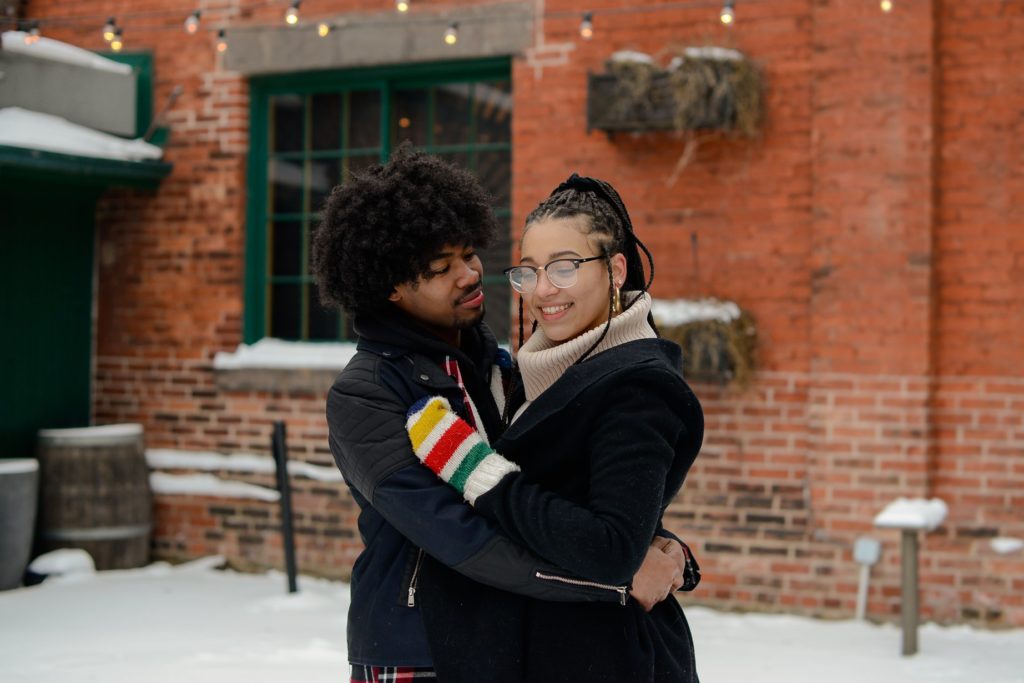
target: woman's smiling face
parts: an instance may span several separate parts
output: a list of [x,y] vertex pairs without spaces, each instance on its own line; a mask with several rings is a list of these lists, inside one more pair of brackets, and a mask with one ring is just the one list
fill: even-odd
[[[550,340],[561,344],[605,323],[608,319],[609,303],[608,260],[601,259],[580,264],[575,285],[562,289],[553,286],[542,268],[553,260],[586,258],[601,255],[601,246],[596,235],[592,237],[585,234],[580,223],[589,219],[583,217],[543,219],[529,224],[522,239],[520,263],[539,269],[537,285],[533,291],[522,295],[525,307]],[[625,256],[616,253],[610,258],[613,282],[619,287],[625,278]]]

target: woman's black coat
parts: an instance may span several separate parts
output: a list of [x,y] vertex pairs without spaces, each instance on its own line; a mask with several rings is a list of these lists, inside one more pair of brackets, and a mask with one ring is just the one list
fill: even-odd
[[[704,419],[698,400],[682,378],[679,346],[665,340],[653,339],[624,343],[570,368],[519,417],[493,447],[522,466],[522,474],[507,477],[476,501],[476,510],[496,521],[506,534],[574,575],[549,580],[583,579],[624,592],[644,558],[663,511],[679,489],[701,446]],[[654,681],[660,682],[696,681],[692,643],[683,612],[675,600],[665,600],[647,614],[633,599],[620,603],[563,603],[532,600],[489,589],[432,564],[422,605],[440,683],[463,681]]]

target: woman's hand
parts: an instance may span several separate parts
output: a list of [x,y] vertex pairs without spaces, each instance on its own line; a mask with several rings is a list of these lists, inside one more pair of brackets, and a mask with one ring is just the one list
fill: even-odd
[[644,561],[633,579],[630,595],[639,602],[645,611],[649,611],[683,584],[683,571],[685,567],[685,554],[680,544],[674,540],[658,537],[649,547]]

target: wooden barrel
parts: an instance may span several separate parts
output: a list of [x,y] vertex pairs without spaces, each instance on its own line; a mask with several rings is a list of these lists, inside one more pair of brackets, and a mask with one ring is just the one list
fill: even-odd
[[79,548],[91,553],[97,569],[118,569],[138,567],[148,564],[153,514],[153,502],[143,448],[143,429],[137,423],[73,429],[43,430],[39,432],[38,447],[40,470],[39,546],[42,552],[58,548]]

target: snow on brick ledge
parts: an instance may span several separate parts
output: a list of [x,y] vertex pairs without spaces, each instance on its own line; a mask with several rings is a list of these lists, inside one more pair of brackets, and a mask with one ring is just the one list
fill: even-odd
[[725,323],[729,323],[739,318],[741,314],[739,306],[731,301],[723,301],[711,298],[694,300],[686,299],[654,299],[652,303],[652,313],[659,325],[668,326],[677,326],[700,320],[715,320]]
[[217,370],[266,369],[313,369],[342,370],[356,353],[356,344],[352,342],[294,342],[271,338],[265,338],[251,345],[240,344],[234,352],[218,352],[213,359],[213,367]]
[[244,498],[268,501],[277,501],[280,496],[279,491],[239,481],[224,480],[209,474],[176,475],[153,471],[150,475],[150,486],[155,494],[170,495],[193,495],[232,498]]
[[874,519],[874,526],[885,528],[931,530],[937,528],[945,519],[948,513],[948,508],[945,502],[940,499],[916,499],[898,498],[886,506]]
[[990,540],[990,547],[996,552],[1000,554],[1010,554],[1024,549],[1024,539],[1009,537],[997,537]]
[[[262,455],[243,453],[227,455],[213,452],[185,451],[170,449],[147,449],[145,455],[148,466],[156,470],[170,470],[183,469],[206,471],[222,471],[271,474],[276,472],[275,461],[271,457]],[[341,473],[335,467],[324,467],[301,461],[288,460],[288,471],[292,475],[323,482],[343,482]]]

